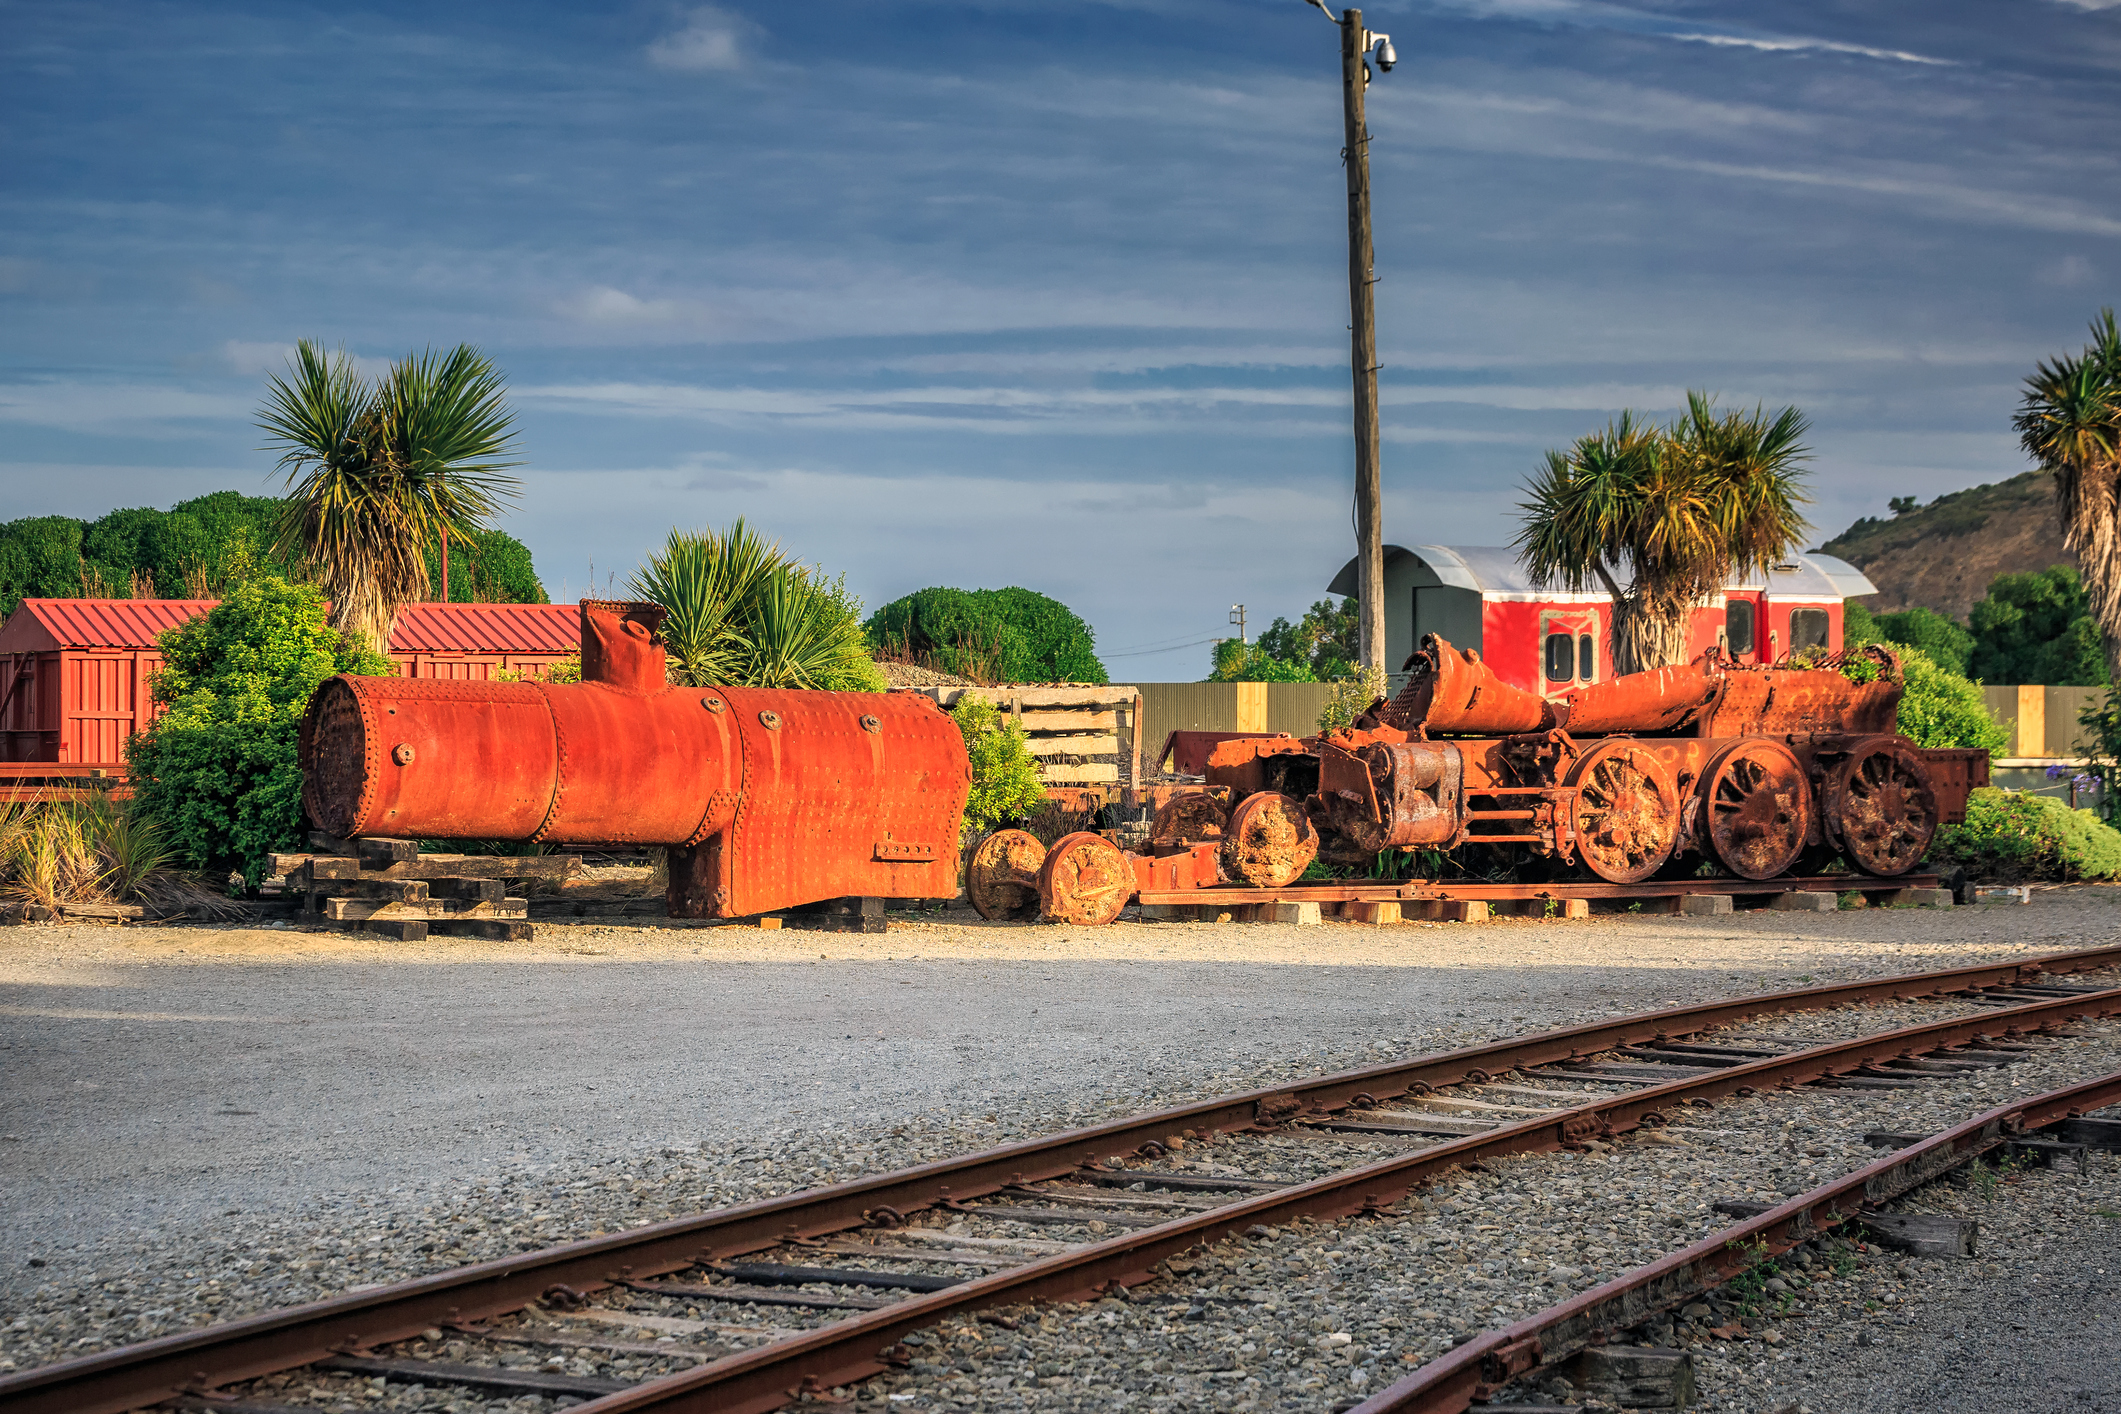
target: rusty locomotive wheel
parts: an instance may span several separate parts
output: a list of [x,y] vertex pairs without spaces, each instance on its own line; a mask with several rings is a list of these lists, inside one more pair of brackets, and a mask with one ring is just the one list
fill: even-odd
[[981,916],[992,921],[1033,918],[1040,908],[1040,872],[1048,854],[1044,845],[1027,831],[1010,829],[993,832],[978,843],[967,865],[967,888],[972,904]]
[[1671,854],[1679,836],[1680,803],[1669,772],[1651,752],[1628,740],[1604,741],[1583,754],[1567,783],[1577,789],[1573,809],[1577,851],[1586,865],[1600,877],[1614,883],[1635,883],[1654,873]]
[[1152,838],[1196,843],[1222,840],[1228,821],[1228,812],[1216,798],[1204,792],[1190,792],[1172,796],[1156,811],[1151,830]]
[[1824,804],[1826,824],[1839,838],[1844,855],[1860,869],[1875,876],[1892,877],[1905,873],[1922,859],[1938,826],[1936,799],[1919,754],[1902,739],[1891,737],[1871,737],[1858,741],[1845,762],[1828,775]]
[[1760,739],[1736,744],[1720,754],[1704,773],[1700,795],[1700,826],[1716,858],[1740,878],[1763,880],[1786,873],[1804,848],[1811,822],[1811,790],[1801,763],[1784,744]]
[[1231,814],[1222,848],[1223,871],[1231,878],[1255,887],[1278,888],[1294,882],[1317,856],[1320,836],[1299,802],[1281,793],[1262,792],[1246,797]]
[[1134,892],[1134,873],[1128,857],[1109,840],[1095,833],[1081,832],[1062,837],[1048,853],[1038,876],[1039,899],[1044,916],[1057,921],[1092,926],[1107,924],[1117,918]]

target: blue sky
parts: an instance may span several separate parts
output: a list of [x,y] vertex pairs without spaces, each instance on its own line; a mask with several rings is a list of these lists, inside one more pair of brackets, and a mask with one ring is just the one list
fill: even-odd
[[[416,346],[476,342],[507,370],[520,418],[528,498],[506,525],[529,543],[555,599],[620,579],[667,530],[746,517],[877,603],[926,584],[1025,585],[1060,597],[1092,621],[1116,679],[1198,678],[1231,603],[1246,602],[1253,625],[1302,611],[1351,552],[1344,224],[1335,30],[1300,0],[870,0],[802,6],[229,4],[0,4],[0,518],[167,504],[207,490],[271,488],[251,420],[264,375],[304,336],[382,363]],[[2073,347],[2121,273],[2121,190],[2115,144],[2121,0],[1605,4],[1593,0],[1417,0],[1368,9],[1401,58],[1371,89],[1387,540],[1500,544],[1512,537],[1514,493],[1541,455],[1628,407],[1663,414],[1697,386],[1735,402],[1797,403],[1814,418],[1815,543],[1900,493],[1927,497],[2024,469],[2007,425],[2018,381],[2039,357]]]

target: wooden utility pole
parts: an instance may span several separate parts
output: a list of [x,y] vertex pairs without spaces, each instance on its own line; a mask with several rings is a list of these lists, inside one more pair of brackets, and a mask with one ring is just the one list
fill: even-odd
[[1340,20],[1343,69],[1345,145],[1349,224],[1348,261],[1350,294],[1355,456],[1355,514],[1358,549],[1357,584],[1360,665],[1368,669],[1385,669],[1385,616],[1381,527],[1380,444],[1369,173],[1365,111],[1368,39],[1361,10],[1347,9]]

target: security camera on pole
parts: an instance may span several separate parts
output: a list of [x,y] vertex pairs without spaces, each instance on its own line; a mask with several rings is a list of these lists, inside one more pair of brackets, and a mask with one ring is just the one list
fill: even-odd
[[[1368,143],[1364,99],[1370,76],[1367,58],[1374,51],[1380,71],[1390,72],[1397,60],[1389,35],[1365,30],[1360,10],[1348,9],[1334,22],[1341,30],[1346,168],[1349,212],[1349,270],[1356,463],[1355,509],[1358,546],[1357,587],[1360,667],[1378,674],[1386,671],[1376,339],[1375,335]],[[1332,19],[1324,0],[1306,0]]]

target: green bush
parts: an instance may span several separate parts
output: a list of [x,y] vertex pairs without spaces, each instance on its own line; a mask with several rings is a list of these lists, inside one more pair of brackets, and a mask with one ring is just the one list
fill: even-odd
[[2121,874],[2121,832],[2099,820],[2090,809],[2073,810],[2058,799],[1989,787],[1972,791],[1964,824],[1941,827],[1928,855],[1931,863],[1961,865],[1974,877],[2010,882],[2036,879],[2061,881],[2111,879]]
[[154,695],[168,710],[128,744],[128,758],[140,805],[161,824],[178,856],[192,869],[241,872],[251,886],[262,877],[264,855],[299,844],[301,815],[297,738],[301,717],[311,694],[324,679],[339,672],[388,675],[391,663],[359,648],[325,623],[323,598],[317,589],[261,573],[230,587],[214,610],[160,636],[166,666],[154,677]]
[[1030,814],[1045,798],[1043,782],[1021,726],[1013,717],[1005,717],[990,702],[967,693],[949,710],[964,740],[970,761],[971,785],[964,822],[966,828],[983,833],[1008,821],[1019,820]]
[[1258,647],[1273,659],[1308,665],[1312,676],[1303,680],[1329,682],[1350,676],[1359,657],[1357,599],[1348,596],[1336,605],[1332,600],[1315,601],[1294,626],[1279,616],[1258,637]]
[[[1977,683],[1942,669],[1920,649],[1895,643],[1891,648],[1902,664],[1904,691],[1898,710],[1898,731],[1919,746],[1938,748],[1980,748],[1999,754],[2009,745],[2009,732],[1989,714]],[[1854,650],[1880,639],[1867,633],[1867,626],[1845,620],[1845,648],[1850,655],[1841,670],[1851,679],[1864,683],[1877,677],[1877,665]]]
[[1217,682],[1315,682],[1319,680],[1306,662],[1273,656],[1262,644],[1245,645],[1234,639],[1215,643],[1213,669],[1207,681]]
[[1874,616],[1860,604],[1846,603],[1844,641],[1849,645],[1873,642],[1885,642],[1920,649],[1946,672],[1965,677],[1974,640],[1967,630],[1946,616],[1924,607]]
[[1104,684],[1109,679],[1094,650],[1094,633],[1081,618],[1056,600],[1026,589],[969,590],[932,586],[877,609],[865,625],[871,643],[884,653],[982,682],[1074,682]]

